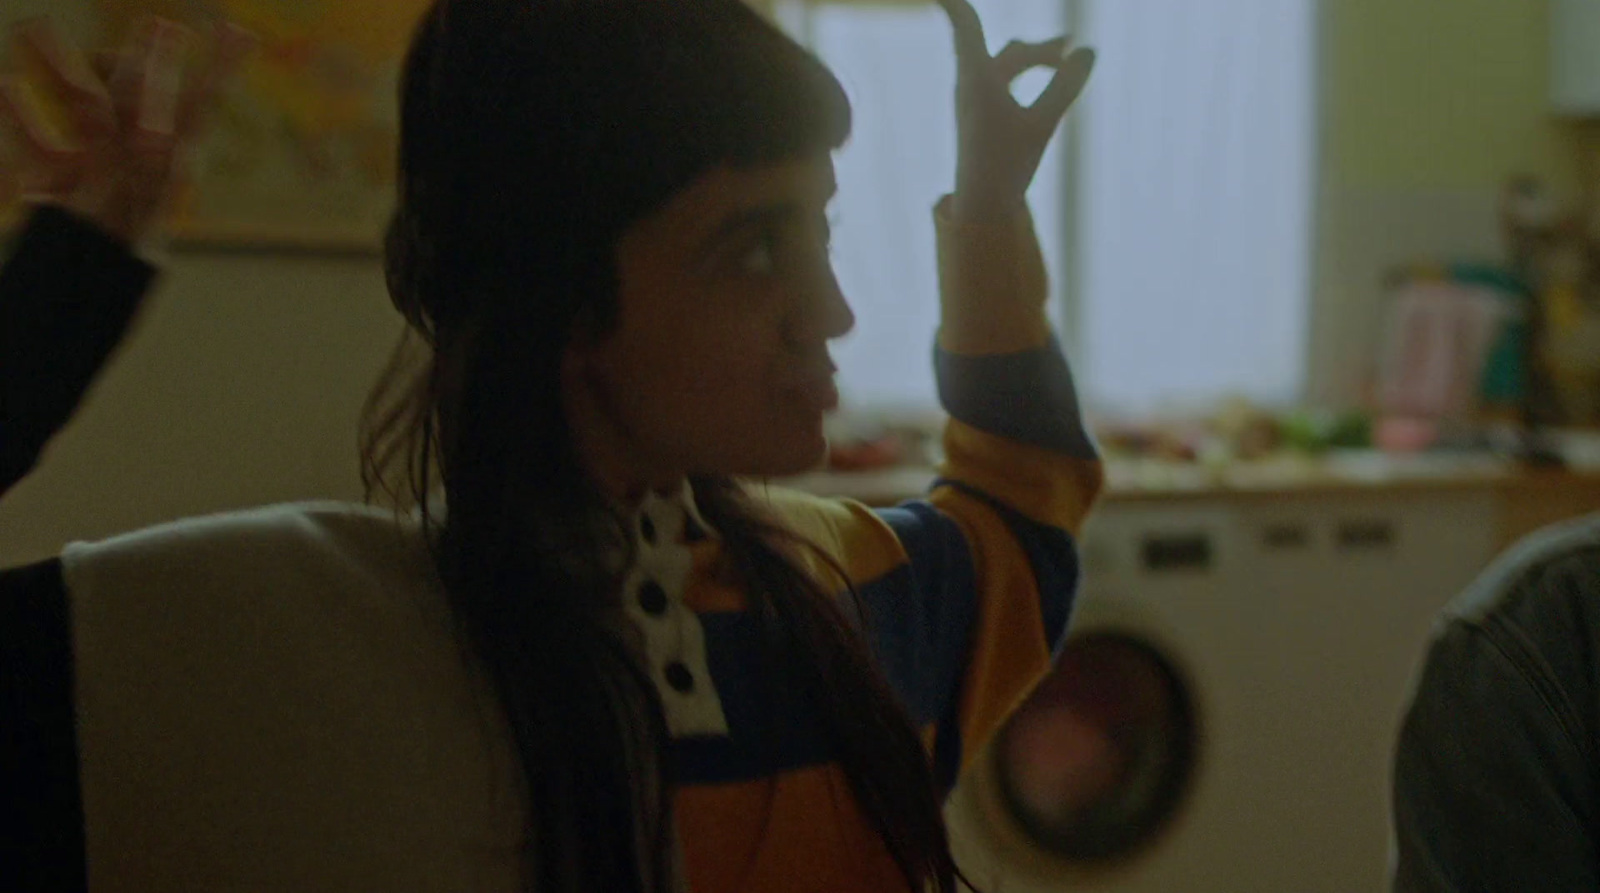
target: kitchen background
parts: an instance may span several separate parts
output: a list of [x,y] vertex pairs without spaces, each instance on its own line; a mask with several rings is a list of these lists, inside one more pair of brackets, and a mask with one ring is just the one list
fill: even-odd
[[[1238,243],[1229,244],[1231,267],[1199,277],[1211,289],[1153,295],[1145,334],[1111,328],[1133,343],[1089,345],[1087,353],[1128,357],[1095,367],[1145,367],[1139,382],[1166,381],[1177,391],[1195,372],[1165,360],[1161,307],[1216,305],[1220,318],[1241,301],[1291,306],[1265,334],[1247,315],[1235,338],[1226,327],[1212,327],[1210,341],[1181,353],[1236,354],[1239,339],[1276,359],[1262,396],[1303,397],[1314,406],[1359,406],[1381,343],[1386,273],[1401,263],[1502,257],[1501,192],[1512,175],[1538,176],[1562,194],[1576,196],[1582,165],[1582,128],[1551,115],[1549,3],[1467,0],[1446,10],[1423,0],[1337,0],[1312,12],[1313,94],[1300,100],[1307,123],[1306,156],[1281,162],[1305,171],[1278,180],[1307,191],[1299,260],[1306,285],[1263,296],[1250,288],[1254,269],[1282,270],[1281,257],[1248,255]],[[53,552],[65,539],[94,536],[177,515],[273,500],[357,495],[353,436],[364,392],[400,330],[388,308],[376,259],[368,254],[262,249],[246,243],[241,250],[175,250],[139,331],[79,419],[37,473],[0,508],[0,560],[15,561]],[[1072,234],[1093,232],[1094,219],[1079,220],[1073,197],[1042,196],[1035,190],[1036,213],[1064,219],[1052,261],[1065,301],[1072,298]],[[83,40],[92,40],[103,3],[6,0],[5,20],[46,13]],[[894,375],[868,377],[855,391],[926,389],[919,348],[901,385]],[[1142,266],[1160,266],[1159,244],[1143,250],[1124,244],[1092,257],[1125,262],[1129,278]],[[1225,164],[1229,153],[1218,151],[1197,158],[1167,157],[1152,177],[1180,168],[1191,182],[1208,179],[1207,158]],[[926,332],[863,308],[862,331],[903,331],[908,342],[925,343]],[[1141,22],[1169,43],[1176,28],[1151,14],[1124,26],[1118,37],[1136,52]],[[1211,229],[1254,225],[1220,202],[1192,216]],[[1200,116],[1194,136],[1225,147],[1230,125],[1247,135],[1251,126]],[[1193,50],[1185,59],[1195,76],[1227,67]],[[899,204],[910,220],[925,220],[925,196],[912,194]],[[932,76],[911,80],[940,106],[946,92]],[[929,307],[933,298],[908,289],[879,289]],[[1231,15],[1260,18],[1262,4],[1239,1]],[[1085,384],[1091,392],[1117,392],[1116,375]],[[1144,385],[1132,398],[1159,404],[1160,389]],[[1122,271],[1102,266],[1097,282],[1117,282]],[[1180,145],[1180,130],[1151,135]],[[1103,74],[1116,71],[1114,53],[1102,61]],[[1261,159],[1261,149],[1245,145],[1238,154]],[[1076,319],[1094,318],[1094,310],[1079,306]],[[1228,393],[1199,394],[1215,404]],[[1117,208],[1095,195],[1106,214]]]
[[[1101,50],[1101,69],[1032,196],[1058,287],[1053,305],[1111,462],[1112,492],[1083,540],[1084,595],[1053,714],[1125,729],[1148,759],[1140,783],[1102,791],[1089,814],[1071,804],[1036,801],[1034,834],[1004,830],[1018,794],[964,789],[955,820],[975,862],[1025,878],[1011,889],[1343,891],[1380,889],[1385,865],[1387,759],[1395,721],[1434,613],[1506,543],[1537,525],[1600,507],[1590,403],[1587,225],[1599,154],[1585,116],[1598,114],[1600,9],[1592,0],[1242,0],[1197,4],[1166,0],[990,0],[992,38],[1071,27]],[[380,266],[360,227],[298,234],[293,226],[196,228],[163,250],[165,275],[133,338],[35,474],[0,504],[0,566],[47,556],[65,544],[179,516],[275,501],[360,497],[355,442],[362,401],[402,329],[385,296]],[[861,332],[839,349],[846,399],[833,468],[798,483],[877,502],[912,494],[929,478],[927,349],[934,301],[927,211],[950,167],[946,34],[928,3],[778,0],[767,8],[838,67],[858,104],[858,138],[841,159],[841,271],[861,318]],[[46,14],[85,44],[128,7],[221,9],[315,35],[319,17],[364,4],[94,0],[3,0],[0,21]],[[1033,770],[1047,790],[1052,765],[1020,750],[1015,765]],[[1054,739],[1042,724],[1036,756]],[[1075,685],[1100,680],[1092,699]],[[1512,423],[1538,421],[1534,438]]]

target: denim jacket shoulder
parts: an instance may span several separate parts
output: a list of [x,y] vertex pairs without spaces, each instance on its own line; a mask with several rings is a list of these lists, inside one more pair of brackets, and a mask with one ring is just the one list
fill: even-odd
[[1394,769],[1395,890],[1409,891],[1506,890],[1600,890],[1600,866],[1596,851],[1596,737],[1600,682],[1600,514],[1536,533],[1499,559],[1442,614],[1403,724]]

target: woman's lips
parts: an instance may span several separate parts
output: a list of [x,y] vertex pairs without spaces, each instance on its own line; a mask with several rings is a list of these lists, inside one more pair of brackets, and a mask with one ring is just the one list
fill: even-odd
[[783,390],[795,399],[810,408],[822,412],[831,411],[839,405],[840,395],[835,382],[836,366],[829,360],[824,358],[821,362],[798,364],[791,371]]
[[812,376],[799,382],[789,388],[799,400],[817,411],[826,412],[838,408],[840,396],[832,374]]
[[795,356],[792,362],[783,371],[783,391],[797,401],[815,411],[826,412],[836,409],[840,402],[840,395],[834,378],[838,368],[826,351],[819,350]]

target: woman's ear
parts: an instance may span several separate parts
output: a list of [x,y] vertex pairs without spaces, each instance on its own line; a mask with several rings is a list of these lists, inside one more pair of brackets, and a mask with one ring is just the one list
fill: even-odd
[[608,340],[590,310],[584,310],[573,324],[571,334],[562,350],[560,370],[561,385],[570,401],[575,391],[582,390],[595,379],[597,369],[602,360],[604,346]]
[[564,387],[570,389],[574,384],[587,378],[593,357],[593,350],[577,343],[571,343],[563,351],[560,373],[562,382]]
[[604,334],[592,310],[586,308],[580,312],[573,322],[563,350],[562,371],[564,375],[579,371],[593,360],[599,352],[604,341]]

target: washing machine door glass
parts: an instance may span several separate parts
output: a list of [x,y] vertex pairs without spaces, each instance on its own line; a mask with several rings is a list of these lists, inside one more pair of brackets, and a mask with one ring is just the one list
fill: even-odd
[[1176,668],[1157,648],[1129,634],[1093,633],[1070,639],[1054,671],[1003,728],[995,751],[1001,794],[1008,808],[1036,843],[1058,856],[1081,861],[1111,861],[1127,856],[1158,835],[1182,801],[1192,775],[1196,753],[1196,717],[1188,686]]

